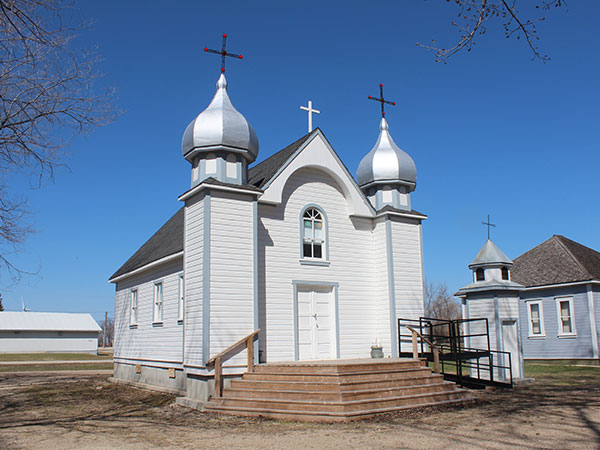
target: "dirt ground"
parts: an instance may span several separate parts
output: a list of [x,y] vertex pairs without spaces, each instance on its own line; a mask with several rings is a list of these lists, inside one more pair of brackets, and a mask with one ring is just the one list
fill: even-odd
[[600,448],[600,369],[594,368],[568,375],[552,373],[538,377],[534,385],[513,390],[487,392],[479,402],[471,406],[436,409],[427,408],[409,412],[390,414],[368,420],[344,424],[318,424],[210,415],[174,405],[174,396],[108,383],[106,376],[78,375],[22,375],[0,374],[0,449],[30,448],[39,449],[106,448],[229,448],[315,449],[392,448],[436,449],[473,448],[540,448],[545,449]]

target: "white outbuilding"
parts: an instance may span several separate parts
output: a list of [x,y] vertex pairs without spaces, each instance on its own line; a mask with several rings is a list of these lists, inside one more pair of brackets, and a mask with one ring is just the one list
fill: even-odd
[[0,312],[0,353],[58,352],[63,353],[97,353],[98,345],[98,335],[101,329],[91,315],[86,313],[18,312]]

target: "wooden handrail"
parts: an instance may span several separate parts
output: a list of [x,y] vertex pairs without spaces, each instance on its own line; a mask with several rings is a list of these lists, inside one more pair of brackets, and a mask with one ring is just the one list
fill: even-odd
[[258,338],[258,334],[262,330],[258,329],[230,346],[213,357],[206,362],[206,368],[214,367],[215,397],[221,397],[223,388],[222,371],[222,364],[245,348],[247,351],[248,360],[247,358],[248,372],[253,372],[254,366],[254,341]]
[[423,336],[419,331],[408,325],[407,324],[406,328],[411,331],[412,336],[413,358],[415,359],[419,359],[418,344],[418,336],[423,341],[429,345],[432,349],[434,360],[433,373],[440,373],[440,359],[439,355],[440,351],[439,347],[428,339]]

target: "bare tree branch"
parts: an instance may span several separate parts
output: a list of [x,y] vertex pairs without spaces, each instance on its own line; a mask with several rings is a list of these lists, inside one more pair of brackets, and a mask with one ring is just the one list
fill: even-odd
[[[549,56],[542,54],[535,42],[539,40],[535,24],[546,19],[544,16],[533,18],[524,18],[520,17],[517,7],[518,0],[445,0],[455,3],[459,9],[458,20],[450,23],[460,32],[460,37],[456,44],[448,48],[439,47],[434,39],[431,45],[417,44],[419,46],[434,51],[436,56],[436,62],[446,62],[451,57],[462,50],[470,51],[476,43],[476,36],[486,33],[487,29],[485,23],[493,19],[501,20],[506,39],[514,35],[519,40],[522,36],[527,43],[533,55],[532,60],[538,59],[544,62],[550,61]],[[538,0],[534,3],[535,9],[547,12],[553,7],[560,7],[566,4],[565,0]]]
[[110,91],[98,95],[95,91],[95,83],[100,76],[97,70],[99,58],[92,53],[73,49],[72,42],[79,32],[85,31],[86,25],[65,26],[62,17],[69,6],[64,0],[0,0],[0,178],[0,268],[14,273],[19,271],[8,259],[6,255],[17,250],[32,230],[26,224],[26,206],[24,200],[14,201],[8,191],[6,179],[9,174],[21,174],[38,181],[33,185],[38,187],[46,180],[52,180],[57,168],[65,165],[67,147],[75,136],[89,132],[112,121],[115,115],[113,104],[114,94]]

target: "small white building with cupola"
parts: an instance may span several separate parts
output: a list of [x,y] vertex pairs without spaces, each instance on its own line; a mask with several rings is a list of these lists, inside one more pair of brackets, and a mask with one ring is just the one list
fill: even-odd
[[[334,148],[318,127],[260,162],[258,137],[246,118],[232,106],[225,77],[221,73],[213,101],[186,127],[182,141],[183,156],[190,164],[190,189],[178,197],[182,208],[109,278],[116,288],[115,337],[115,379],[154,385],[186,393],[186,397],[205,401],[213,390],[214,369],[209,362],[227,347],[260,329],[253,353],[256,363],[359,358],[369,358],[372,343],[381,344],[385,356],[398,356],[398,318],[418,318],[423,315],[422,221],[428,217],[414,210],[410,197],[417,183],[415,162],[392,139],[387,121],[383,116],[374,148]],[[223,364],[223,377],[239,376],[246,369],[246,349]],[[358,152],[365,154],[355,179],[342,162],[343,156]]]

